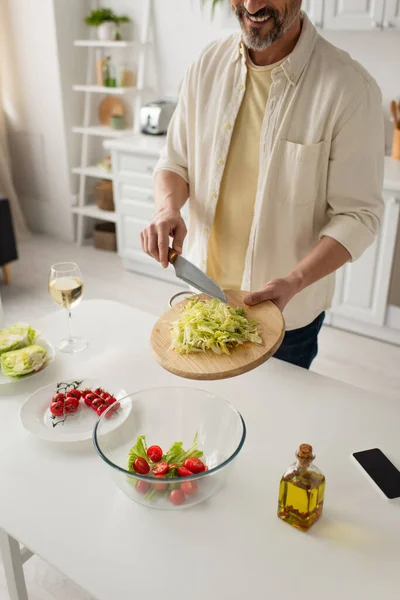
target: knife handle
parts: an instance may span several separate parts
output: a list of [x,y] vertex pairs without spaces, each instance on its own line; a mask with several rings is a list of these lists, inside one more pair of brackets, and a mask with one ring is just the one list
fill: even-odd
[[168,258],[169,262],[172,264],[174,263],[176,259],[179,255],[178,254],[174,249],[170,248],[169,247]]

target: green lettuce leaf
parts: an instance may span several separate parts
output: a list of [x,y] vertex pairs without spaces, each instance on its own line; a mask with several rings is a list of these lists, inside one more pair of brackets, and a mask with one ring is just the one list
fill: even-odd
[[38,345],[32,345],[21,349],[3,353],[0,357],[1,368],[4,375],[15,378],[21,377],[41,369],[46,362],[47,357],[47,353],[45,349]]
[[135,461],[138,457],[144,458],[148,463],[149,461],[147,454],[147,446],[146,442],[145,435],[138,436],[138,438],[135,445],[130,449],[128,456],[128,471],[135,472],[133,465]]
[[186,451],[183,448],[183,442],[175,442],[161,460],[166,461],[168,464],[175,463],[181,466],[187,458],[193,457],[200,458],[203,456],[203,452],[199,450],[197,445],[198,437],[198,433],[196,432],[192,445],[190,449]]
[[29,324],[18,323],[0,331],[0,355],[7,352],[30,346],[34,343],[38,334]]
[[233,308],[216,299],[204,300],[195,298],[188,301],[182,311],[179,319],[172,324],[172,341],[171,348],[181,354],[185,354],[210,350],[217,354],[230,354],[230,348],[249,342],[262,345],[262,340],[257,328],[257,323],[246,318],[244,308]]

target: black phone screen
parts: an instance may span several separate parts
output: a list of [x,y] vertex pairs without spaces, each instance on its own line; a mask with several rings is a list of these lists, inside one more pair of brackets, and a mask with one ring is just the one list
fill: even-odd
[[363,451],[354,453],[353,456],[368,474],[389,500],[390,499],[400,498],[400,472],[389,460],[379,448]]

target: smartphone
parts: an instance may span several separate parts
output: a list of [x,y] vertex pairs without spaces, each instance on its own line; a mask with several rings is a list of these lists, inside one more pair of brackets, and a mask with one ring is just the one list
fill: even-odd
[[366,472],[380,489],[388,499],[400,498],[400,472],[390,461],[380,449],[377,448],[353,453],[353,456],[359,464]]

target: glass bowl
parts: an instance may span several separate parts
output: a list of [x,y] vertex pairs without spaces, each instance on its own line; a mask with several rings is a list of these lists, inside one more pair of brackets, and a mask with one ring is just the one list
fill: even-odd
[[[119,401],[120,406],[114,411],[112,406],[104,412],[96,423],[93,434],[95,448],[102,459],[108,466],[119,488],[131,499],[146,507],[168,510],[177,510],[193,506],[207,499],[218,491],[228,478],[234,461],[243,446],[246,436],[246,428],[242,416],[230,403],[205,391],[184,387],[160,387],[143,390],[130,395]],[[174,442],[183,442],[183,449],[189,450],[197,433],[197,447],[204,453],[202,459],[208,468],[205,472],[193,476],[161,479],[154,479],[151,471],[147,476],[128,471],[128,457],[129,451],[139,436],[145,435],[147,446],[160,445],[165,454]],[[172,499],[182,503],[174,504]]]

